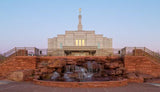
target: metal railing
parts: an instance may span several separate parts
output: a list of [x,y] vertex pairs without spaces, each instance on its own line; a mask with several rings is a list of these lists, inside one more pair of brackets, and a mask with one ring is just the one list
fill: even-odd
[[6,52],[2,55],[0,55],[0,62],[2,62],[12,57],[17,56],[46,56],[47,54],[47,49],[40,49],[33,47],[16,47]]
[[160,54],[153,51],[145,47],[126,47],[122,49],[121,52],[122,56],[146,56],[151,58],[159,62],[160,62]]
[[[113,47],[112,51],[112,55],[115,56],[139,56],[137,55],[142,56],[147,56],[153,59],[157,59],[155,60],[160,61],[160,54],[150,50],[151,49],[149,49],[145,47],[124,47],[126,48],[118,49],[114,49]],[[3,61],[11,57],[16,56],[47,56],[47,54],[48,50],[46,49],[38,49],[34,47],[16,47],[8,51],[2,55],[0,55],[0,61]],[[63,46],[63,50],[95,50],[98,48],[95,46],[90,46],[88,47],[84,46],[78,47],[80,46]]]
[[[44,56],[42,55],[47,55],[47,49],[40,49],[33,47],[16,47],[12,49],[3,54],[3,56],[8,57],[14,54],[16,56],[42,56],[40,55]],[[24,52],[25,51],[28,53],[24,54]]]

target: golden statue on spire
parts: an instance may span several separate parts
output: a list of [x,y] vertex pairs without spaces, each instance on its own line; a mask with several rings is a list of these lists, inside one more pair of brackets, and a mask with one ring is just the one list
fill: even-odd
[[81,8],[79,8],[79,14],[81,14]]

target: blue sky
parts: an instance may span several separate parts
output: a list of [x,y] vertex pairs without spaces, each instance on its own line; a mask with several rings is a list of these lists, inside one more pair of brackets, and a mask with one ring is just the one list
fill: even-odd
[[66,30],[76,30],[78,23],[78,9],[82,7],[82,22],[84,30],[95,30],[97,34],[102,34],[108,37],[113,38],[113,48],[122,48],[126,46],[136,47],[147,47],[152,50],[156,51],[160,50],[160,0],[0,0],[0,53],[4,52],[15,47],[30,47],[47,48],[47,39],[54,37],[58,34],[64,34]]

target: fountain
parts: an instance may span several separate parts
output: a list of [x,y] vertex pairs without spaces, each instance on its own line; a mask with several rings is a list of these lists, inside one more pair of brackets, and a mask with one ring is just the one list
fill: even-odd
[[[49,61],[47,66],[41,67],[43,70],[43,68],[47,69],[46,72],[36,73],[40,75],[37,76],[40,76],[40,80],[48,81],[56,83],[69,83],[67,82],[77,83],[100,82],[105,82],[105,84],[107,80],[109,82],[113,81],[117,81],[118,82],[124,79],[125,79],[125,75],[124,64],[121,58],[112,59],[107,57],[103,58],[99,58],[93,57],[95,58],[82,57],[84,58],[78,58],[74,59],[68,58],[59,58],[53,59]],[[81,85],[75,84],[79,86]]]
[[51,77],[52,78],[50,79],[55,81],[57,77],[58,78],[60,76],[59,73],[56,72],[55,71]]

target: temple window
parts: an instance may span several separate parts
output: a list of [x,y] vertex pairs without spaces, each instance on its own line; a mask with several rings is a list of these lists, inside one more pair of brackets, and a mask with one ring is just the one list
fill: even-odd
[[76,46],[78,46],[78,40],[76,40]]
[[76,40],[76,46],[85,46],[85,40]]
[[82,40],[82,46],[85,46],[85,42],[86,41]]
[[81,40],[79,40],[79,46],[81,46]]

